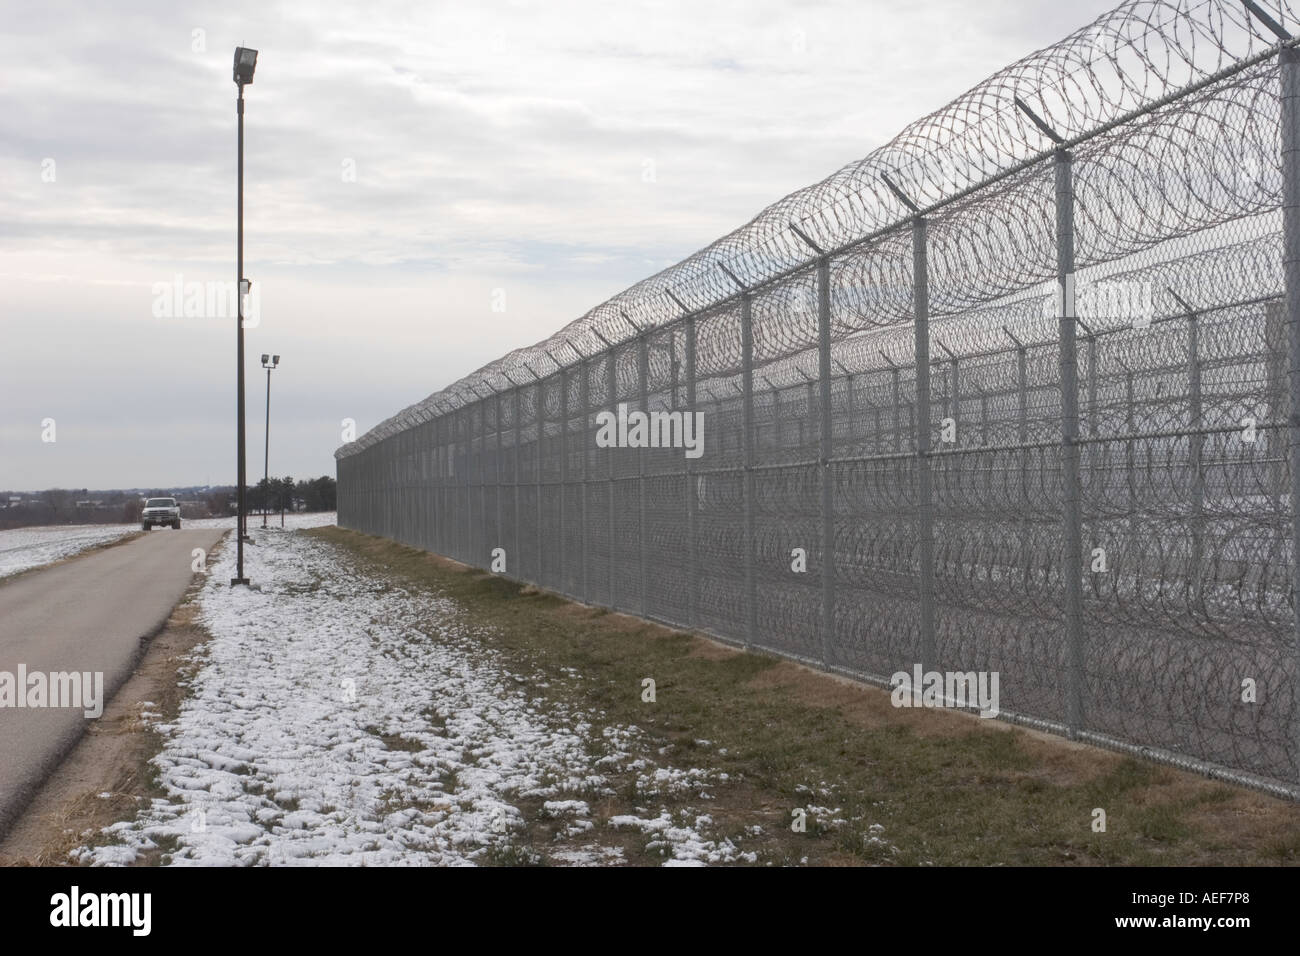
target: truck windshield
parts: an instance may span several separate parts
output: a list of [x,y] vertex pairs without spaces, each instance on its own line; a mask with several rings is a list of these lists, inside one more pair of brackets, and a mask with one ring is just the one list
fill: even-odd
[[155,498],[147,500],[145,507],[170,507],[174,506],[174,499],[166,498]]

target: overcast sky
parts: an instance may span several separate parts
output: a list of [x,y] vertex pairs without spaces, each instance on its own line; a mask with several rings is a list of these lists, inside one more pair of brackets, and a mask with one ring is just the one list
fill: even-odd
[[771,3],[366,2],[4,4],[0,129],[0,489],[95,488],[233,483],[235,475],[235,319],[187,313],[160,291],[180,281],[204,291],[234,281],[236,133],[232,52],[240,43],[260,50],[255,82],[246,91],[245,273],[257,283],[258,324],[247,333],[249,477],[262,476],[266,379],[260,353],[283,355],[272,382],[271,472],[301,478],[333,473],[343,419],[355,419],[357,434],[512,348],[539,340],[632,283],[694,252],[782,196],[856,160],[1014,59],[1055,41],[1115,5],[1087,0]]

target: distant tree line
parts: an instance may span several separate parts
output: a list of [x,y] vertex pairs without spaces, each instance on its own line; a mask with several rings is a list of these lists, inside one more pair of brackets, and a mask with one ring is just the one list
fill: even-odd
[[295,481],[292,477],[261,479],[256,486],[246,489],[246,506],[249,510],[290,511],[298,510],[310,512],[331,511],[336,509],[336,480],[330,476]]
[[0,529],[46,525],[87,524],[108,524],[132,522],[138,519],[140,508],[138,497],[133,492],[115,491],[91,491],[87,489],[67,489],[55,488],[36,493],[0,492]]
[[[199,491],[195,489],[154,489],[145,494],[135,491],[91,491],[87,489],[49,489],[38,493],[0,492],[0,529],[49,525],[138,523],[145,497],[173,497],[182,503],[182,519],[229,516],[236,512],[236,486],[224,486]],[[259,511],[266,505],[272,510],[331,511],[336,509],[336,480],[329,476],[298,480],[286,476],[265,481],[246,488],[246,510]]]

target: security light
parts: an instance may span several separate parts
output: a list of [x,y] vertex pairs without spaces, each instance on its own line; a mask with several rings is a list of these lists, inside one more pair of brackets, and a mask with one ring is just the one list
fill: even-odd
[[241,86],[252,83],[258,54],[257,50],[241,47],[237,47],[234,54],[233,75],[234,82]]

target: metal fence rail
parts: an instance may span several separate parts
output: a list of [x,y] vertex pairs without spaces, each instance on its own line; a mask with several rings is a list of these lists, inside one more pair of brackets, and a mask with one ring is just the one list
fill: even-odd
[[[542,343],[513,352],[388,420],[337,452],[340,524],[454,557],[574,597],[882,682],[898,670],[997,671],[1003,712],[1066,734],[1216,767],[1226,775],[1294,796],[1300,777],[1300,642],[1296,615],[1300,421],[1290,417],[1300,375],[1300,69],[1289,33],[1297,21],[1288,7],[1212,0],[1198,3],[1132,2],[998,74],[856,164],[769,207],[751,223],[603,304]],[[702,455],[681,447],[603,447],[600,416],[624,406],[678,426],[702,416]]]

